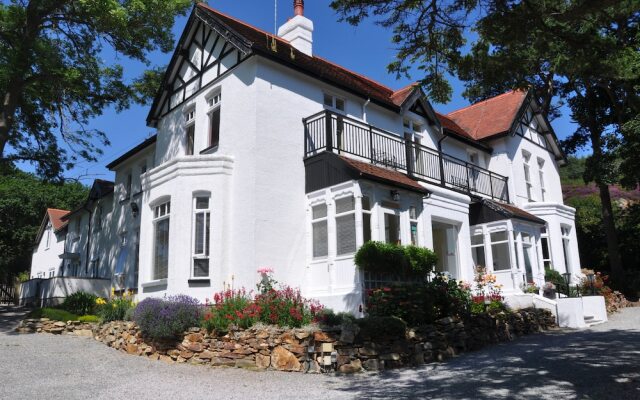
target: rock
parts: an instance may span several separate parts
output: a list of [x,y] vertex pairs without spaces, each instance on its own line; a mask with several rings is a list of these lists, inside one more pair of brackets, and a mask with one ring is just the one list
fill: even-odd
[[57,321],[53,323],[53,326],[58,327],[66,327],[67,324],[65,322],[59,321]]
[[54,334],[61,334],[64,330],[64,328],[60,327],[49,328],[48,332]]
[[203,340],[203,335],[199,333],[192,333],[190,334],[185,338],[191,342],[202,342]]
[[215,355],[214,353],[208,350],[204,350],[204,351],[198,354],[198,358],[205,360],[211,360]]
[[211,359],[211,365],[214,366],[225,366],[234,367],[235,365],[235,360],[228,359],[219,357],[215,357]]
[[359,354],[365,356],[377,356],[378,354],[378,352],[373,345],[368,345],[370,346],[366,346],[359,348]]
[[74,330],[73,334],[78,336],[91,337],[93,336],[93,332],[91,330],[85,329]]
[[339,372],[343,373],[347,373],[347,374],[360,372],[362,369],[362,364],[360,360],[356,359],[357,360],[352,360],[349,364],[345,364],[339,367]]
[[269,338],[270,334],[265,330],[264,330],[262,331],[261,331],[256,334],[256,338],[259,339],[265,339]]
[[295,337],[300,340],[304,339],[310,336],[310,333],[307,331],[299,331],[295,333]]
[[268,369],[271,363],[271,357],[260,354],[256,354],[255,364],[256,366],[261,369]]
[[381,365],[377,359],[369,359],[364,362],[363,367],[368,371],[378,371],[381,369]]
[[279,346],[272,351],[271,358],[271,366],[277,370],[284,371],[300,371],[301,365],[296,356],[292,353],[283,347]]
[[159,355],[159,360],[169,364],[173,364],[174,361],[173,360],[171,357],[164,355]]
[[339,340],[343,343],[348,344],[352,344],[355,340],[356,334],[355,330],[356,329],[346,328],[342,330]]
[[190,343],[187,347],[188,350],[192,352],[202,352],[204,349],[202,343],[194,342],[196,343]]
[[129,354],[137,354],[139,349],[138,350],[138,346],[134,344],[128,343],[126,347],[126,352]]
[[399,361],[400,359],[400,355],[396,353],[388,353],[386,354],[379,355],[381,360],[392,361]]
[[193,353],[189,351],[185,350],[180,352],[180,357],[184,359],[188,359],[192,358],[194,353]]
[[235,362],[235,367],[238,368],[248,369],[253,370],[257,368],[256,364],[253,360],[249,359],[237,359]]

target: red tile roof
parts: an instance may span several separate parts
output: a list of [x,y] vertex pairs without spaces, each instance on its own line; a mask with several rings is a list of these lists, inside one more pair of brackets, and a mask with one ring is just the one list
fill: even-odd
[[63,221],[62,218],[70,212],[67,210],[63,210],[51,208],[48,208],[46,211],[49,219],[51,222],[54,231],[58,231],[63,228],[67,225],[68,221]]
[[394,92],[391,96],[391,101],[399,107],[403,105],[407,98],[413,93],[416,88],[418,84],[417,83],[413,83],[401,89]]
[[495,201],[491,202],[503,209],[509,214],[513,217],[535,222],[542,224],[546,224],[546,221],[532,214],[513,205]]
[[[275,59],[279,62],[302,71],[320,79],[327,80],[336,85],[391,108],[397,109],[398,105],[393,101],[392,97],[396,93],[390,88],[362,75],[317,56],[309,56],[297,50],[287,41],[283,39],[214,9],[203,3],[198,3],[197,7],[242,36],[251,43],[251,49],[264,56]],[[276,44],[276,51],[272,51],[271,44],[275,38]]]
[[443,128],[457,135],[473,140],[475,140],[471,135],[450,118],[446,116],[436,112],[436,114]]
[[355,160],[344,156],[339,156],[339,158],[352,168],[356,170],[364,177],[398,186],[404,187],[408,189],[424,193],[428,193],[427,189],[416,181],[410,178],[406,175],[400,172],[394,170],[373,165],[369,163]]
[[501,95],[479,102],[459,110],[446,114],[450,119],[463,129],[476,140],[486,139],[509,131],[516,116],[522,105],[527,95],[526,91],[510,91]]

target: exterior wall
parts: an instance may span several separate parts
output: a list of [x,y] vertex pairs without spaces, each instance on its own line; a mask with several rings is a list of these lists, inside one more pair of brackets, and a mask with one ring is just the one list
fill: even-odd
[[[66,228],[56,233],[50,223],[48,223],[39,241],[34,248],[32,259],[30,275],[31,279],[38,278],[47,278],[51,276],[58,276],[62,259],[58,258],[64,251],[66,235]],[[49,245],[47,245],[47,237],[49,237]]]
[[34,279],[21,283],[19,305],[34,305],[43,307],[61,304],[65,297],[76,292],[81,291],[94,294],[101,297],[109,296],[110,280],[106,279],[93,279],[66,277],[55,277],[47,279]]

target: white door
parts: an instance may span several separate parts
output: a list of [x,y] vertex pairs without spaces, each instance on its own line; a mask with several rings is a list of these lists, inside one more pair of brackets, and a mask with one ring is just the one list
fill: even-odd
[[458,228],[456,225],[438,222],[432,222],[432,229],[434,250],[438,256],[438,261],[436,267],[436,271],[446,273],[453,278],[457,278],[459,274],[458,273]]

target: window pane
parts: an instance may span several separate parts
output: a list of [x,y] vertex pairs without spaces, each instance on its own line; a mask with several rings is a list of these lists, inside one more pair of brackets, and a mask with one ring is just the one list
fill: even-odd
[[336,103],[335,108],[339,110],[344,111],[345,109],[345,105],[344,100],[337,98],[335,100]]
[[209,275],[209,259],[194,259],[194,267],[193,276],[196,277],[208,277]]
[[355,201],[353,196],[349,196],[351,197],[341,198],[336,200],[336,213],[341,213],[345,212],[352,211],[355,209]]
[[197,197],[196,200],[196,209],[208,209],[209,207],[209,198],[207,197]]
[[328,237],[327,222],[325,219],[324,221],[316,222],[312,224],[312,230],[313,252],[313,257],[323,257],[328,255]]
[[192,125],[187,128],[187,138],[186,155],[193,155],[194,151],[194,141],[195,125]]
[[471,245],[480,245],[484,243],[484,235],[482,234],[471,235]]
[[209,146],[211,147],[219,145],[220,131],[220,117],[221,109],[219,108],[210,113],[210,129]]
[[362,199],[362,209],[365,210],[371,210],[371,206],[370,199],[368,196],[363,196]]
[[362,216],[363,218],[363,239],[364,243],[371,241],[371,214],[365,213],[364,212]]
[[321,204],[312,207],[312,218],[315,219],[322,218],[327,216],[327,205],[325,204]]
[[472,255],[474,266],[486,266],[485,255],[484,247],[483,246],[479,246],[477,247],[473,247],[472,250]]
[[491,242],[495,242],[504,241],[508,240],[507,231],[502,231],[498,232],[494,232],[490,234]]
[[204,222],[205,224],[204,217],[204,213],[198,213],[195,217],[195,245],[194,254],[204,254]]
[[510,262],[509,247],[507,242],[503,243],[491,245],[493,260],[493,269],[496,271],[507,270],[511,269]]
[[323,100],[325,105],[331,107],[333,107],[333,96],[330,95],[325,93],[324,95],[324,99]]
[[410,206],[409,209],[409,213],[410,219],[417,219],[416,207],[414,206]]
[[411,222],[410,224],[411,244],[414,245],[418,245],[418,238],[417,240],[418,234],[417,223],[415,222]]
[[169,218],[156,222],[155,233],[155,246],[154,269],[153,279],[163,279],[168,277],[168,263],[169,241]]
[[393,214],[385,213],[385,240],[387,243],[400,244],[400,219],[398,215]]
[[210,213],[206,213],[205,232],[205,255],[209,257],[210,251]]
[[347,215],[336,218],[336,229],[337,251],[337,255],[352,253],[356,251],[356,245],[355,214],[349,214]]
[[543,258],[544,260],[550,259],[550,255],[548,242],[548,238],[544,237],[541,238],[541,243]]

